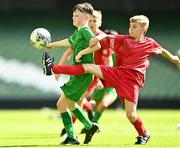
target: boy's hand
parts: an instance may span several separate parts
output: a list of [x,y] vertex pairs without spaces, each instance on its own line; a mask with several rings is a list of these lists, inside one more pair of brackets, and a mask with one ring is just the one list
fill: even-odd
[[50,42],[47,46],[48,50],[49,49],[53,48],[53,44],[51,43]]
[[97,43],[98,45],[99,40],[96,38],[92,38],[89,43],[89,47],[92,47],[96,45]]
[[82,61],[80,60],[83,55],[81,52],[82,51],[80,51],[75,58],[75,61],[78,63]]
[[179,63],[180,65],[180,60],[179,56],[174,56],[173,59],[171,59],[172,62],[178,65]]

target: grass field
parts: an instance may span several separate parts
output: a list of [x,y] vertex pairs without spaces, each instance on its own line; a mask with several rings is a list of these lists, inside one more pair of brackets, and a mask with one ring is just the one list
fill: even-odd
[[[124,148],[137,147],[151,147],[155,148],[168,147],[180,147],[180,129],[176,129],[176,125],[180,120],[180,110],[139,110],[138,113],[143,119],[146,126],[149,130],[151,134],[151,138],[147,145],[143,146],[136,146],[134,145],[136,134],[135,130],[132,126],[127,120],[125,116],[125,112],[122,110],[106,110],[102,117],[100,121],[100,125],[102,132],[96,134],[89,145],[72,146],[75,148],[76,147],[84,148],[82,147],[93,148],[116,148],[120,147]],[[0,110],[0,147],[50,147],[61,147],[57,145],[64,140],[63,137],[59,137],[59,133],[63,126],[60,119],[53,118],[58,112],[52,109],[45,109],[43,110]],[[77,134],[82,144],[84,139],[84,135],[80,135],[79,133],[82,127],[83,127],[81,123],[77,122],[75,125]],[[69,145],[65,147],[70,147]]]

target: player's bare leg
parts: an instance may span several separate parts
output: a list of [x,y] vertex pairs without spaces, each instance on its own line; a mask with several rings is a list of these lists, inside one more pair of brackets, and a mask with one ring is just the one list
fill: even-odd
[[[91,104],[89,105],[88,103],[89,106],[87,106],[87,101],[86,96],[88,95],[88,91],[86,91],[81,98],[77,103],[79,106],[85,110],[86,110],[87,114],[88,112],[88,117],[90,120],[91,122],[93,117],[91,114],[91,116],[89,115],[90,113],[93,114],[93,108]],[[76,109],[77,105],[76,106],[73,102],[69,107],[72,111]],[[63,128],[60,134],[62,136],[64,136],[66,134],[66,130],[67,129]],[[75,115],[71,113],[73,123],[75,123],[76,119],[77,119]],[[85,132],[86,130],[85,126],[84,128],[83,128]],[[86,108],[88,107],[88,109]],[[84,131],[83,133],[85,133]]]
[[[74,128],[72,120],[71,114],[68,110],[69,105],[71,104],[71,105],[73,104],[72,101],[65,97],[66,96],[62,93],[60,98],[59,99],[57,103],[57,107],[61,114],[62,119],[65,129],[66,129],[67,137],[64,141],[60,143],[61,145],[74,144],[72,145],[76,144],[79,145],[77,144],[81,144],[80,143],[76,136],[75,135]],[[74,104],[75,106],[75,103]]]
[[[99,119],[101,118],[102,114],[107,107],[109,106],[116,100],[117,96],[110,93],[105,93],[101,101],[97,101],[96,99],[96,108],[93,119],[92,121],[96,123],[98,123]],[[99,132],[100,132],[100,130],[96,131]]]
[[110,94],[105,94],[102,100],[98,105],[97,107],[98,111],[102,113],[104,110],[106,108],[112,104],[116,99],[116,95],[114,98],[114,95]]
[[135,103],[131,102],[126,99],[124,99],[125,107],[126,115],[128,119],[131,123],[133,123],[137,120],[137,116],[136,111],[137,105]]
[[135,144],[146,144],[150,137],[150,135],[145,128],[142,121],[140,117],[138,117],[136,112],[137,106],[135,103],[131,102],[126,99],[124,99],[125,107],[126,115],[129,121],[132,123],[139,135],[137,138],[137,142],[136,140]]
[[103,74],[102,73],[99,65],[91,64],[84,64],[81,66],[83,66],[85,73],[89,73],[94,75],[98,77],[99,78],[104,79],[103,76]]

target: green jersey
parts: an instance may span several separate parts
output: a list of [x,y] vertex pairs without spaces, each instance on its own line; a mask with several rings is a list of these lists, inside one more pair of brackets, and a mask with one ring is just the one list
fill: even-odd
[[69,42],[73,48],[73,65],[87,63],[93,63],[94,60],[93,53],[92,53],[85,55],[81,58],[81,62],[80,63],[76,63],[75,58],[78,53],[82,50],[88,47],[89,45],[89,43],[90,39],[94,37],[94,35],[91,31],[89,27],[83,27],[79,30],[76,30],[73,34],[68,40],[69,40]]
[[[94,61],[93,53],[88,54],[83,56],[80,63],[77,63],[75,60],[76,55],[82,50],[88,47],[89,46],[89,42],[91,38],[95,37],[93,33],[91,31],[89,27],[83,27],[79,30],[76,30],[68,40],[69,40],[69,42],[73,48],[73,65],[88,63],[93,63]],[[90,74],[84,74],[86,75],[78,76],[71,76],[70,81],[68,82],[64,85],[61,88],[67,98],[76,102],[78,101],[87,89],[91,83],[93,78],[94,77]]]

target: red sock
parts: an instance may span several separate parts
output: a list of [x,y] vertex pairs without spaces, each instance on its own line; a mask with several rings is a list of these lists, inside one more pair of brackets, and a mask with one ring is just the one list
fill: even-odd
[[92,104],[88,101],[87,100],[85,104],[83,104],[83,109],[87,111],[89,111],[93,110],[93,108]]
[[100,82],[99,78],[95,76],[94,79],[91,84],[87,90],[89,94],[92,94],[95,89],[98,82],[99,80]]
[[72,120],[74,124],[77,118],[76,117],[76,116],[72,115]]
[[82,64],[78,64],[80,65],[72,65],[74,66],[66,65],[55,65],[52,67],[52,71],[56,74],[63,74],[76,75],[76,76],[80,75],[85,74],[84,68],[83,68]]
[[140,117],[138,117],[136,121],[133,123],[132,123],[134,126],[139,135],[139,136],[146,135],[148,133],[144,126]]

